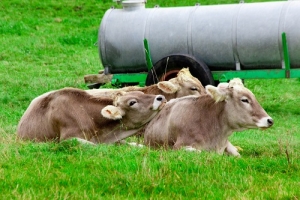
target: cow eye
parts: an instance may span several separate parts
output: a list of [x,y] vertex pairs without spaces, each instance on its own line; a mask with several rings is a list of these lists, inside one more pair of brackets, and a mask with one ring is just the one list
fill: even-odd
[[194,90],[198,90],[197,87],[192,87],[189,89]]
[[244,103],[249,103],[249,100],[247,99],[242,99],[240,100]]
[[129,106],[133,106],[136,102],[137,101],[130,101],[129,104]]

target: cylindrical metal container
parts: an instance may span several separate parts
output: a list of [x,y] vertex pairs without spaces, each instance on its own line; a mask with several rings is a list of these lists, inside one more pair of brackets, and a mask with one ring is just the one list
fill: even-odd
[[156,8],[146,9],[143,3],[126,4],[123,9],[109,9],[105,14],[101,22],[99,33],[99,51],[103,66],[108,68],[111,73],[138,72],[147,71],[143,42],[145,37],[148,41],[150,46],[152,61],[154,63],[166,56],[174,54],[187,54],[206,63],[211,70],[236,70],[236,63],[240,63],[241,69],[273,69],[282,67],[283,53],[281,39],[281,33],[286,32],[289,48],[291,68],[300,68],[300,1],[287,1],[282,2],[243,3],[237,4],[203,6],[164,8]]

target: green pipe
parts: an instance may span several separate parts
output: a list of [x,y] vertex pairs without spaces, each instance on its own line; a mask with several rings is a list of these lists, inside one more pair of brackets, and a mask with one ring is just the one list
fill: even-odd
[[288,45],[286,37],[286,33],[284,31],[282,34],[282,45],[283,49],[284,61],[286,73],[285,76],[286,78],[290,78],[290,62],[288,49]]
[[153,66],[150,54],[150,50],[149,45],[147,39],[144,39],[144,44],[146,59],[148,70],[149,72]]

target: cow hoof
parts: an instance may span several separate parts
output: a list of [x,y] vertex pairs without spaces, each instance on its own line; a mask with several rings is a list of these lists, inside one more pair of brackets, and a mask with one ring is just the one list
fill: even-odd
[[194,148],[191,146],[186,146],[183,148],[187,151],[200,152],[202,151],[200,150],[199,150],[195,148]]
[[235,146],[235,148],[239,151],[243,151],[243,149],[239,146]]
[[144,147],[144,145],[133,142],[126,143],[128,144],[128,145],[137,147],[142,148]]

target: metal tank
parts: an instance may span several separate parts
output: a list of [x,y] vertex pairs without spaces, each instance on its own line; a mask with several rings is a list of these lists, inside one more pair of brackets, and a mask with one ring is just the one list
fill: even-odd
[[220,5],[198,5],[191,7],[163,7],[145,8],[144,1],[123,1],[123,9],[112,8],[107,11],[102,19],[99,31],[99,50],[102,63],[108,73],[125,73],[148,71],[143,44],[144,37],[148,40],[151,52],[151,58],[154,64],[167,55],[179,54],[189,55],[206,64],[211,71],[218,70],[269,69],[281,69],[283,65],[283,51],[281,33],[285,31],[289,46],[290,68],[300,68],[300,1],[247,3]]

